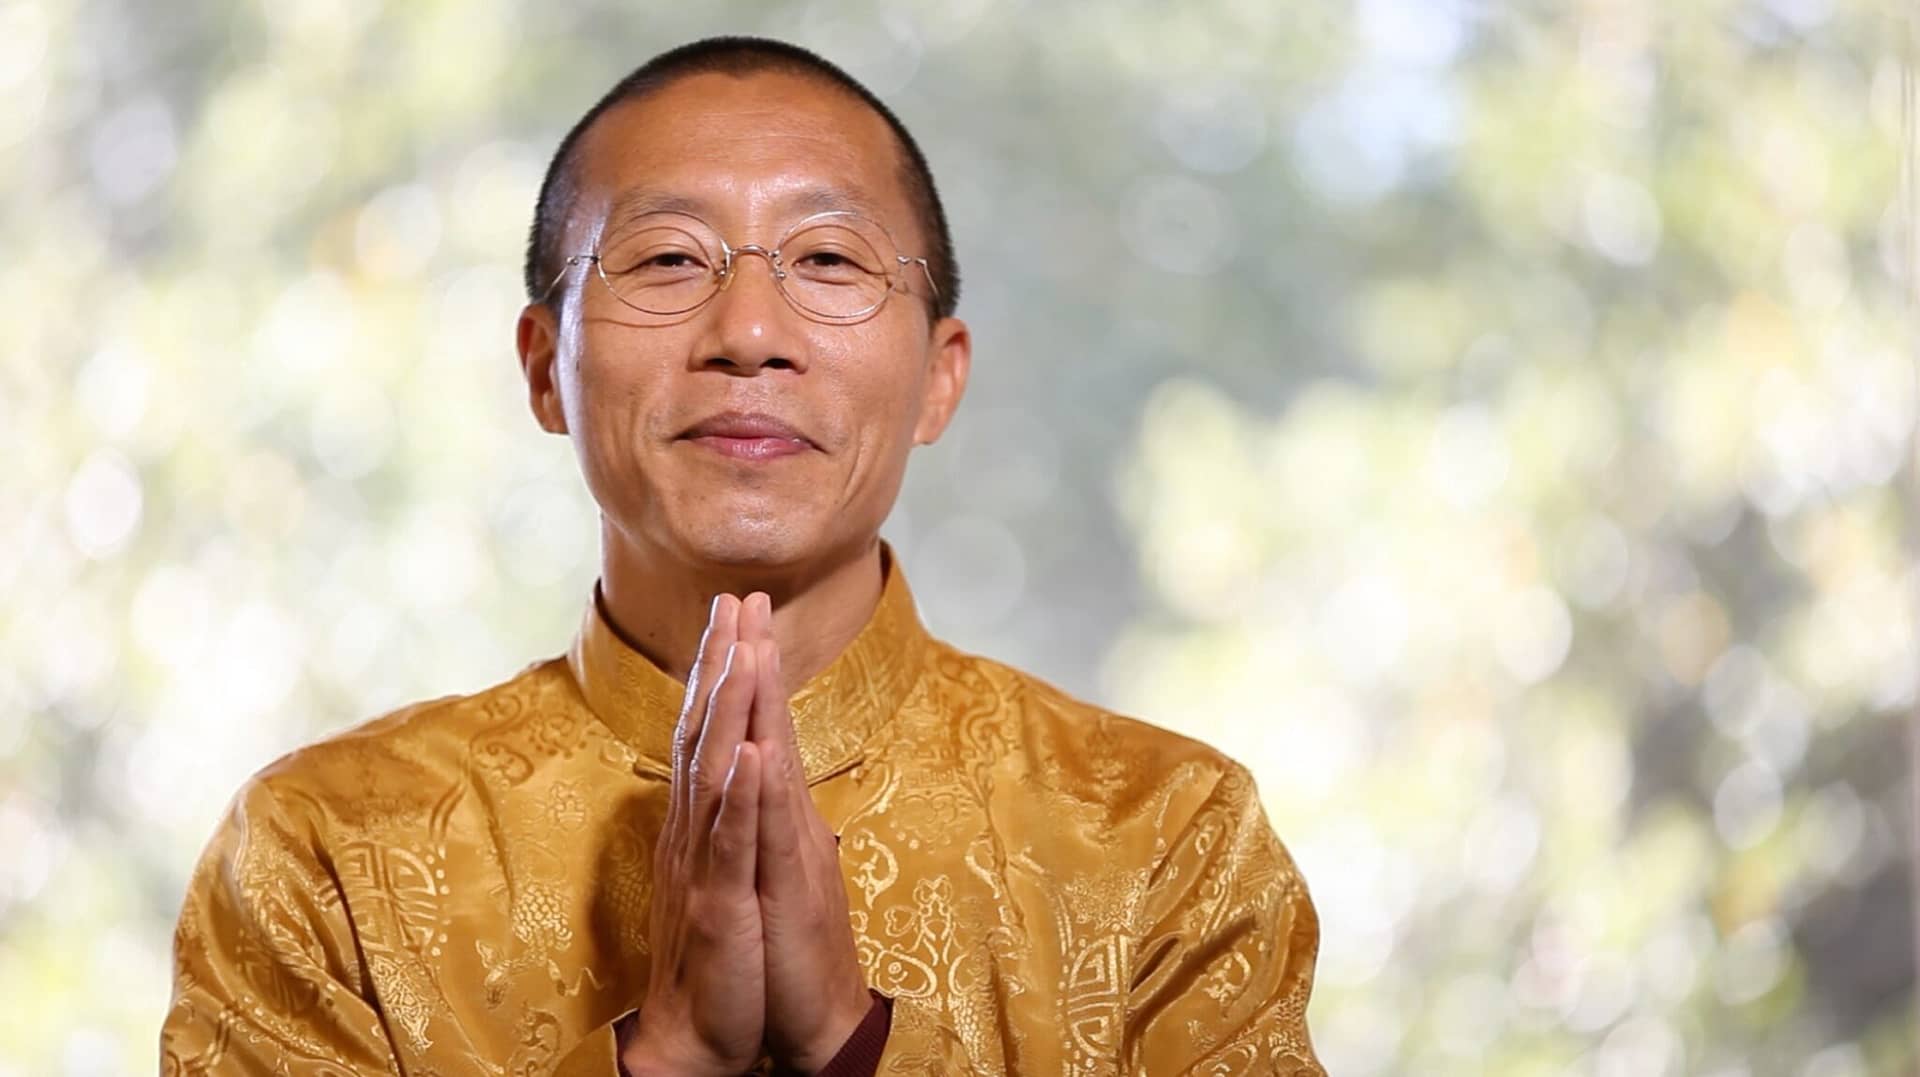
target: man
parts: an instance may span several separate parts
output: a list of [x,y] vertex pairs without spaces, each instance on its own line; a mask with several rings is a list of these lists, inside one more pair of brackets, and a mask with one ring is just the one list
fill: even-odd
[[291,754],[250,780],[194,875],[177,932],[175,999],[161,1038],[167,1073],[733,1074],[770,1064],[779,1072],[1318,1073],[1304,1023],[1318,928],[1301,879],[1264,820],[1247,772],[1207,747],[1071,700],[1037,680],[931,640],[879,534],[912,447],[938,438],[963,394],[971,357],[951,245],[927,164],[898,120],[851,78],[812,54],[776,42],[718,38],[661,55],[614,88],[561,143],[536,209],[518,346],[536,418],[571,439],[602,515],[602,577],[571,652],[476,695],[421,704]]

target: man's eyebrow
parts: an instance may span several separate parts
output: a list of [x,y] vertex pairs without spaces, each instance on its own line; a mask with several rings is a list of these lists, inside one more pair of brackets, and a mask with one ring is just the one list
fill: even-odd
[[[612,200],[606,216],[606,229],[612,231],[640,217],[656,213],[680,213],[711,221],[711,206],[705,199],[645,188],[634,188],[621,193]],[[777,203],[785,214],[795,218],[823,212],[855,212],[878,221],[880,213],[874,203],[857,193],[840,187],[816,186],[801,189],[782,196]]]
[[657,213],[680,213],[702,218],[706,205],[701,199],[642,188],[627,190],[614,198],[607,213],[607,227],[611,229],[645,215]]

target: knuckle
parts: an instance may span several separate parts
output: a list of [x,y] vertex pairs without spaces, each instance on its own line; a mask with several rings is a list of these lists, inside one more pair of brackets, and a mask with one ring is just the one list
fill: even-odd
[[730,861],[747,855],[749,847],[748,837],[738,820],[717,819],[707,837],[708,852],[717,860]]
[[707,941],[720,937],[718,918],[711,912],[711,902],[700,901],[690,904],[683,918],[683,928],[687,936],[696,940]]
[[717,792],[717,778],[713,768],[697,758],[689,770],[689,786],[694,798],[698,800],[708,798]]
[[689,936],[704,943],[715,944],[729,941],[739,934],[738,919],[728,902],[709,894],[701,901],[689,907],[684,922],[686,931]]

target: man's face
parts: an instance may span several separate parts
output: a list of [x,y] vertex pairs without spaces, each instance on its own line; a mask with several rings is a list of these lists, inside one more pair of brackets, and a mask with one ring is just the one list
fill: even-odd
[[[590,267],[576,267],[561,287],[569,292],[560,319],[542,305],[523,313],[519,340],[535,409],[545,428],[570,434],[591,491],[610,526],[608,537],[641,556],[715,568],[795,569],[865,551],[895,501],[910,448],[939,437],[965,385],[969,344],[965,325],[951,318],[930,325],[929,284],[916,266],[874,316],[853,324],[821,324],[797,311],[780,293],[764,257],[738,255],[729,285],[691,315],[652,319],[621,303]],[[843,91],[789,75],[694,75],[605,113],[584,138],[577,161],[581,192],[566,228],[564,253],[578,255],[616,237],[623,206],[644,198],[683,205],[733,246],[775,247],[793,224],[825,207],[851,207],[887,229],[903,254],[923,255],[928,247],[900,181],[898,150],[884,121]]]

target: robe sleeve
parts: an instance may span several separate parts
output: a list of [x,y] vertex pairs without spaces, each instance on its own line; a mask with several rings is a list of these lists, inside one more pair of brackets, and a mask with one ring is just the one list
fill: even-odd
[[161,1031],[161,1072],[168,1077],[205,1074],[283,1074],[289,1077],[343,1077],[401,1073],[380,1014],[373,1003],[338,883],[327,868],[313,833],[260,777],[245,786],[193,872],[174,938],[173,999]]
[[1267,822],[1249,772],[1235,763],[1227,769],[1151,875],[1145,906],[1146,931],[1135,954],[1121,1047],[1121,1071],[1132,1075],[1165,1073],[1325,1075],[1310,1043],[1305,1017],[1318,945],[1318,920],[1301,876]]
[[869,989],[872,1000],[869,1011],[831,1060],[817,1073],[815,1077],[875,1077],[890,1032],[892,1003],[889,999]]
[[906,999],[894,999],[891,1011],[891,1022],[876,1073],[882,1077],[890,1075],[914,1075],[918,1077],[946,1077],[953,1074],[974,1072],[974,1068],[958,1036],[942,1020],[937,1010]]

